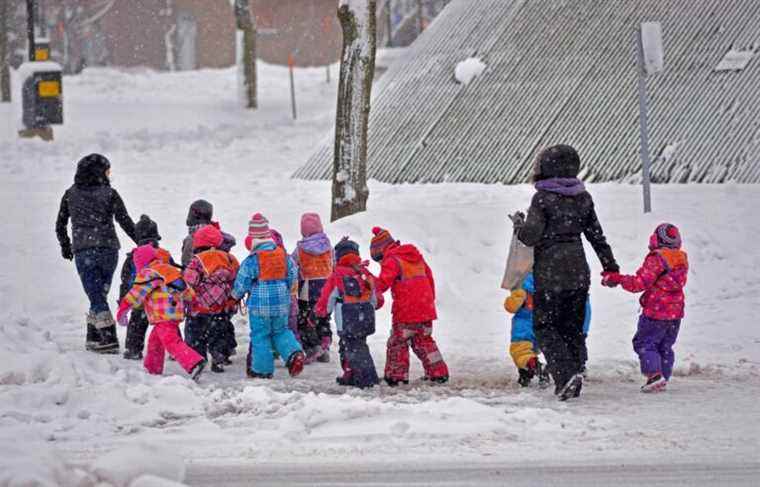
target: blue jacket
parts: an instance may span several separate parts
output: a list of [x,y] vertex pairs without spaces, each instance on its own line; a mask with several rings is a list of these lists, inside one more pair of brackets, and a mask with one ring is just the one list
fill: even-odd
[[[533,326],[533,311],[524,306],[514,315],[512,321],[511,342],[528,341],[536,342]],[[532,273],[528,273],[523,282],[522,287],[528,294],[532,295],[535,293],[534,278]],[[591,316],[591,304],[589,298],[586,303],[585,318],[583,328],[584,334],[588,334],[590,328]]]
[[259,281],[260,268],[257,252],[275,250],[276,246],[274,242],[265,242],[256,246],[251,253],[242,263],[233,287],[232,295],[235,299],[239,299],[248,294],[248,310],[251,315],[268,317],[289,316],[291,305],[291,290],[297,278],[297,267],[291,258],[287,255],[287,272],[285,280]]

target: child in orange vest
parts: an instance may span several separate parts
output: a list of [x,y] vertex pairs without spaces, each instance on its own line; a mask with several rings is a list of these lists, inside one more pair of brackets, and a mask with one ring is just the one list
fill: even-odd
[[343,375],[335,380],[340,385],[357,387],[362,389],[372,387],[380,382],[366,339],[375,332],[375,309],[381,307],[384,299],[375,292],[375,278],[367,269],[368,263],[361,260],[358,244],[344,237],[335,248],[336,268],[324,287],[316,308],[316,316],[324,316],[334,311],[337,332],[340,338],[339,350]]
[[130,310],[142,307],[153,329],[149,337],[144,366],[150,374],[162,374],[164,366],[164,355],[166,351],[197,381],[205,366],[206,360],[181,340],[179,332],[179,324],[185,317],[185,308],[193,298],[193,291],[186,284],[179,269],[158,259],[158,250],[149,244],[138,247],[133,253],[133,258],[138,274],[132,287],[122,300],[117,315],[118,324],[124,325],[128,324]]
[[324,231],[319,215],[315,213],[305,213],[301,219],[301,232],[303,239],[299,241],[292,256],[298,268],[299,273],[298,288],[298,306],[299,310],[298,327],[302,344],[307,354],[307,364],[314,361],[329,362],[329,349],[332,342],[332,333],[330,327],[330,315],[319,317],[313,312],[324,286],[333,271],[334,265],[334,257],[331,243]]
[[284,360],[291,376],[296,376],[301,373],[304,363],[304,355],[301,347],[288,325],[291,303],[291,291],[297,276],[297,271],[294,263],[284,250],[276,245],[272,238],[267,219],[257,212],[249,223],[249,230],[251,253],[242,263],[233,287],[232,295],[237,301],[248,295],[247,302],[251,333],[252,363],[247,375],[252,378],[269,379],[273,378],[274,366],[273,347]]
[[211,355],[212,360],[211,371],[218,373],[224,372],[224,365],[229,365],[229,342],[227,334],[227,327],[232,299],[231,295],[232,287],[240,265],[233,255],[219,249],[223,241],[222,232],[212,223],[197,230],[193,236],[193,257],[183,273],[184,278],[195,294],[190,307],[190,313],[185,326],[185,341],[202,356]]

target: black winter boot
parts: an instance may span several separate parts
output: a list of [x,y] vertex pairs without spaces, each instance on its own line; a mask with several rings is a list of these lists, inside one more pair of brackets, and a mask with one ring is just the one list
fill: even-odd
[[99,339],[97,346],[95,347],[93,351],[103,354],[119,354],[119,344],[115,325],[104,328],[98,329]]
[[85,349],[88,351],[95,351],[99,341],[99,334],[97,329],[95,326],[95,317],[93,313],[88,313],[86,320],[86,342]]

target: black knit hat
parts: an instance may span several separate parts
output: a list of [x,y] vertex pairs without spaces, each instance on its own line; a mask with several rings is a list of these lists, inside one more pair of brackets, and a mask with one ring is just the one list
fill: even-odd
[[79,186],[96,186],[109,184],[108,178],[106,174],[111,165],[109,160],[101,154],[94,153],[86,156],[79,160],[77,164],[77,168],[75,178],[75,184]]
[[357,242],[352,241],[347,237],[343,237],[339,243],[335,247],[335,257],[336,261],[341,259],[345,255],[352,253],[359,255],[359,246]]
[[213,217],[213,205],[207,201],[202,199],[199,199],[192,203],[189,210],[186,222],[188,227],[204,224],[209,224]]
[[539,154],[537,167],[538,171],[534,170],[534,180],[539,180],[553,178],[573,178],[577,177],[580,171],[580,159],[578,153],[572,146],[566,145],[555,145],[545,149]]
[[152,220],[146,215],[141,215],[140,219],[135,225],[135,231],[138,245],[143,245],[152,242],[156,242],[161,240],[161,237],[158,231],[157,223]]

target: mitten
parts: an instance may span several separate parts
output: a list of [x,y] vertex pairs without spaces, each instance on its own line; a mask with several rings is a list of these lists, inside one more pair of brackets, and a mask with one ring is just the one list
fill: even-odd
[[623,276],[617,272],[602,272],[602,285],[606,287],[614,288],[622,283]]
[[519,210],[512,215],[508,215],[509,219],[511,220],[513,225],[513,229],[516,231],[523,227],[525,223],[525,214]]
[[131,309],[131,307],[126,300],[122,300],[117,311],[116,319],[119,325],[123,326],[127,326],[129,322],[129,316]]
[[523,289],[516,289],[511,292],[510,296],[507,297],[504,302],[504,307],[507,312],[513,314],[517,312],[525,303],[527,299],[527,292]]
[[74,256],[72,249],[70,244],[62,244],[61,247],[61,253],[63,258],[67,260],[73,260]]

